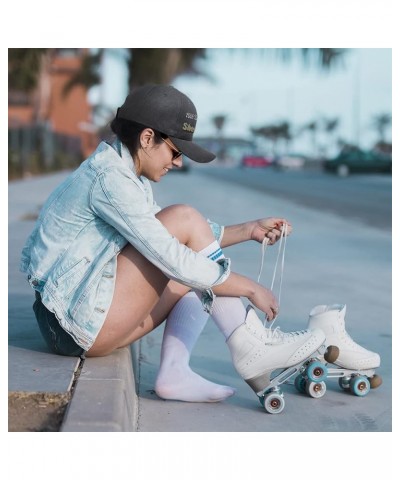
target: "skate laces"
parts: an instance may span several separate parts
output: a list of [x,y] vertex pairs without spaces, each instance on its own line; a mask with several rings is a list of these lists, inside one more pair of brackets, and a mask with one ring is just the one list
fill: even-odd
[[307,331],[305,330],[298,331],[292,332],[283,332],[280,327],[281,326],[278,326],[274,328],[269,327],[265,327],[265,333],[269,339],[276,339],[284,341],[289,341],[289,342],[293,341],[303,334],[307,333]]
[[272,339],[276,338],[275,339],[283,340],[285,336],[285,333],[281,331],[280,327],[277,327],[273,329],[269,328],[265,328],[265,334],[266,334],[268,338]]
[[291,332],[283,332],[279,326],[272,328],[272,326],[268,327],[265,327],[265,331],[268,337],[269,338],[273,339],[275,338],[289,343],[294,341],[304,334],[308,333],[307,330],[303,330]]
[[[277,255],[275,263],[271,285],[270,289],[272,292],[275,284],[276,275],[278,268],[279,260],[280,262],[280,280],[278,292],[278,304],[281,305],[281,297],[285,256],[288,225],[289,224],[285,223],[282,226],[282,231]],[[263,269],[266,249],[269,243],[269,239],[265,237],[261,245],[261,259],[259,272],[257,280],[258,284],[260,282],[261,274]],[[280,331],[280,327],[276,327],[273,331],[272,327],[279,315],[277,315],[266,330],[273,332],[272,335],[293,336],[300,333],[298,332],[284,333]],[[264,318],[263,324],[266,328],[266,320]]]

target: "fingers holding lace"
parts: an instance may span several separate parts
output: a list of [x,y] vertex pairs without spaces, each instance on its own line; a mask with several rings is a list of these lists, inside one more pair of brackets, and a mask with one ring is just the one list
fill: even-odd
[[270,308],[270,313],[267,312],[265,317],[267,322],[271,322],[275,320],[277,317],[279,311],[279,307],[277,305],[276,307],[272,306]]
[[269,240],[269,244],[271,245],[275,244],[278,239],[279,241],[279,239],[281,235],[281,231],[275,228],[265,234],[265,237]]
[[[282,234],[286,235],[286,236],[290,234],[292,230],[291,224],[284,218],[272,217],[260,219],[248,223],[249,238],[258,242],[261,244],[266,237],[268,239],[270,244],[274,244],[281,238]],[[285,225],[287,226],[286,233],[283,232],[283,227]]]
[[253,294],[249,298],[250,302],[257,308],[266,314],[271,320],[275,318],[277,314],[279,306],[277,300],[271,290],[268,289],[257,283],[254,290]]

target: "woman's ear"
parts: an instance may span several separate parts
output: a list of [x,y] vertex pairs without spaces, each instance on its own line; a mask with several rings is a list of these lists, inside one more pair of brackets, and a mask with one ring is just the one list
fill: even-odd
[[148,128],[147,128],[143,130],[140,135],[140,143],[142,148],[145,149],[152,145],[151,144],[151,143],[154,136],[154,132],[152,129]]

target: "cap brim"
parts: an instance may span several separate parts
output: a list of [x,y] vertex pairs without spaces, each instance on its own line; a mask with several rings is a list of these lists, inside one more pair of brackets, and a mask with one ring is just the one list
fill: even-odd
[[186,140],[182,140],[173,136],[169,136],[169,137],[177,148],[186,156],[192,160],[199,163],[206,163],[210,162],[216,158],[214,154],[204,149],[191,141]]

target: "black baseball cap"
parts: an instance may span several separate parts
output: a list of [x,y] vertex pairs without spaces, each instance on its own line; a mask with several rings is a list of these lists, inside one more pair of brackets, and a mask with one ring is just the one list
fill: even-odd
[[196,144],[192,140],[196,125],[197,117],[197,111],[192,101],[184,94],[172,86],[166,85],[157,85],[151,84],[136,88],[128,95],[123,104],[117,111],[117,118],[120,118],[136,122],[158,131],[168,136],[173,142],[176,147],[185,155],[196,162],[203,163],[207,163],[215,159],[215,155]]

